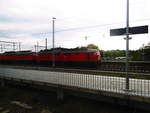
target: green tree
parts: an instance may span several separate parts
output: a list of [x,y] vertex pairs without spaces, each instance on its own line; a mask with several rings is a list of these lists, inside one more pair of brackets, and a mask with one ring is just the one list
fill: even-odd
[[87,48],[92,49],[99,49],[97,45],[93,44],[89,44],[88,43]]
[[117,57],[125,57],[125,51],[123,50],[109,50],[105,51],[101,51],[101,53],[104,53],[102,55],[104,59],[109,60],[113,60]]

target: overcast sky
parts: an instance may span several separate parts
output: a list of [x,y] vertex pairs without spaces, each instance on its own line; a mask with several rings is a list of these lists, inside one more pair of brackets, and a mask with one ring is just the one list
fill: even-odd
[[[45,38],[49,39],[48,40],[48,44],[49,48],[52,47],[52,17],[56,17],[55,24],[55,28],[56,32],[55,39],[56,43],[54,44],[58,47],[64,47],[71,48],[79,46],[84,46],[90,43],[93,43],[99,46],[99,48],[104,50],[121,49],[125,49],[125,43],[124,36],[116,37],[109,37],[109,30],[115,28],[121,28],[126,26],[125,21],[126,23],[126,0],[0,0],[0,41],[10,41],[21,42],[22,49],[34,49],[34,46],[38,41],[40,45],[44,45]],[[130,26],[150,25],[150,12],[149,14],[150,9],[149,4],[150,4],[150,0],[130,0]],[[135,35],[131,37],[134,37],[130,41],[130,49],[136,49],[140,48],[143,44],[147,44],[150,40],[150,34],[144,34],[142,35]],[[84,38],[87,37],[87,40]]]

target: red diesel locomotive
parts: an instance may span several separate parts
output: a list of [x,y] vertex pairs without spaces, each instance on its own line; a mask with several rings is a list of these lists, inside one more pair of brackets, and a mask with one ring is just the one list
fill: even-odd
[[92,66],[96,65],[99,61],[101,56],[99,50],[95,49],[70,49],[58,48],[47,50],[41,50],[41,51],[36,53],[31,51],[19,51],[13,52],[15,51],[9,52],[7,52],[0,54],[0,63],[5,64],[24,64],[47,65],[52,65],[52,61],[54,60],[56,65],[61,65],[61,66],[65,65],[72,66]]
[[0,54],[0,63],[3,64],[30,64],[34,62],[36,58],[36,56],[34,52],[30,51],[9,51],[11,52],[7,52]]

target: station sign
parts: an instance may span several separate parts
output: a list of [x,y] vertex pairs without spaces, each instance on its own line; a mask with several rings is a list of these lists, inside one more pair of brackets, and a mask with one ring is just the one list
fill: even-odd
[[[129,27],[129,35],[141,34],[148,33],[148,25],[144,25],[146,26],[139,26],[133,27]],[[126,28],[119,28],[117,29],[111,29],[110,32],[110,36],[117,36],[126,35]]]

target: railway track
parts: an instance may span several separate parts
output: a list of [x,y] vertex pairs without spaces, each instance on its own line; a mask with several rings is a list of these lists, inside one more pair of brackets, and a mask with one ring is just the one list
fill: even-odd
[[[60,71],[58,70],[62,71],[61,70],[68,72],[66,71],[71,72],[81,72],[85,73],[83,72],[88,73],[104,73],[117,74],[124,74],[125,76],[126,72],[112,71],[105,71],[94,69],[79,69],[65,68],[55,68],[55,70]],[[136,74],[141,75],[146,75],[144,76],[150,75],[150,73],[138,73],[140,72],[137,73],[133,72],[129,72],[130,75],[138,75]],[[51,67],[51,69],[52,69],[52,68]]]
[[[129,69],[128,67],[129,72],[136,73],[150,73],[150,62],[146,62],[138,61],[134,62],[133,60],[133,62],[129,62]],[[108,71],[114,71],[125,72],[125,62],[102,62],[97,68],[99,69],[97,70]]]
[[[103,72],[101,71],[116,72],[125,72],[125,62],[102,62],[98,63],[98,64],[94,66],[90,66],[88,65],[87,67],[81,66],[82,67],[74,65],[69,66],[71,65],[56,66],[56,68],[63,68],[67,69],[65,68],[70,69],[70,68],[73,69],[77,69],[88,70],[99,71]],[[129,61],[128,71],[131,73],[150,73],[150,62],[136,61],[131,61],[130,63]]]
[[[110,73],[108,72],[114,73],[118,72],[119,73],[124,73],[125,71],[125,62],[101,62],[97,64],[97,65],[89,67],[90,66],[85,67],[85,66],[67,65],[56,65],[55,69],[62,68],[60,69],[71,70],[80,70],[85,71],[89,72],[87,71],[100,72],[106,72]],[[128,69],[130,73],[137,73],[150,74],[150,62],[146,62],[138,61],[139,62],[135,61],[137,62],[129,62],[129,67]],[[29,67],[27,66],[31,67],[29,66],[34,67],[40,67],[38,68],[46,67],[51,68],[51,65],[32,65],[26,64],[28,65],[14,64],[6,64],[4,65],[20,66]]]

